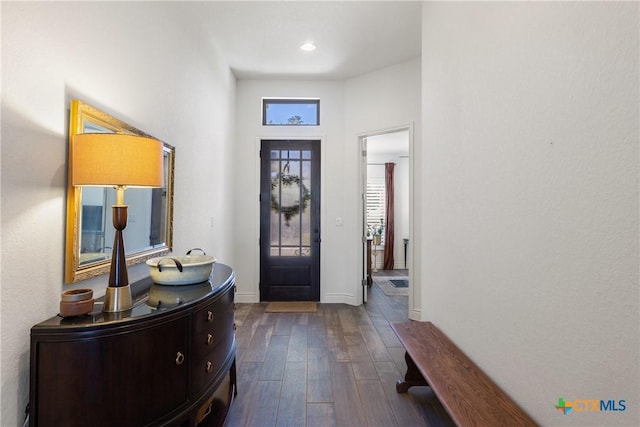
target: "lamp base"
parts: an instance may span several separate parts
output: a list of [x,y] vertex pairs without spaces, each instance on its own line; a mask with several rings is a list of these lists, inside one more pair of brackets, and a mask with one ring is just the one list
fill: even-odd
[[110,286],[106,288],[106,291],[104,301],[103,312],[119,312],[128,310],[133,307],[131,290],[130,285],[116,287]]

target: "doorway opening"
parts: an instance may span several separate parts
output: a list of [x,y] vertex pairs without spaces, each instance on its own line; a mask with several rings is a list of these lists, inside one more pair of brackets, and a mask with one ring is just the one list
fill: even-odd
[[412,126],[407,126],[360,135],[359,139],[362,148],[361,173],[362,208],[361,213],[363,241],[362,257],[363,301],[367,302],[368,290],[373,286],[378,286],[388,295],[405,295],[409,297],[409,306],[412,310],[410,270],[411,262],[411,207],[412,203],[411,156]]

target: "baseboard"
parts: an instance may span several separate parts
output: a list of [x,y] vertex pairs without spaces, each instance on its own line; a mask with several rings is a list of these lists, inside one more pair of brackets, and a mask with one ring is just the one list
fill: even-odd
[[355,301],[357,300],[354,295],[343,293],[330,293],[321,296],[321,303],[342,303],[351,305],[356,306],[361,305]]
[[[360,305],[356,301],[354,295],[343,293],[332,293],[330,294],[326,294],[321,297],[321,303],[340,303],[347,304],[355,306]],[[240,292],[236,292],[235,297],[235,303],[247,303],[251,304],[260,302],[258,294],[249,292],[244,293]]]
[[259,296],[255,293],[248,293],[236,292],[235,296],[234,297],[236,303],[259,303]]

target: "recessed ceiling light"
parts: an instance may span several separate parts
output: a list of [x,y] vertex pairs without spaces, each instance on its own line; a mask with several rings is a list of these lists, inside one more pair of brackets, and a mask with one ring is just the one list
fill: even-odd
[[316,45],[315,44],[311,42],[307,42],[300,46],[300,48],[301,50],[309,52],[314,50],[316,49]]

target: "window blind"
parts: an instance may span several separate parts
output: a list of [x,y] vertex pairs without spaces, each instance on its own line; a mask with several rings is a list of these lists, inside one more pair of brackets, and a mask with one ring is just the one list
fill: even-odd
[[[385,182],[383,178],[369,178],[367,181],[366,204],[366,214],[367,230],[377,230],[381,224],[381,220],[384,220],[385,216]],[[382,244],[384,244],[384,232],[381,237],[382,239]]]

